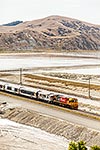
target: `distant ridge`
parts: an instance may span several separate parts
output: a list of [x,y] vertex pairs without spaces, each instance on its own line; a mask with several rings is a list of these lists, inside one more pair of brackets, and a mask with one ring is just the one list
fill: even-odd
[[96,25],[85,22],[79,20],[61,16],[50,16],[45,18],[31,21],[23,22],[16,21],[20,24],[14,25],[14,23],[10,23],[14,26],[10,25],[6,26],[0,26],[0,49],[20,50],[29,50],[42,49],[49,50],[47,49],[58,50],[65,50],[63,51],[72,50],[100,50],[100,25]]
[[23,21],[15,21],[10,23],[4,24],[2,25],[4,26],[15,26],[21,23],[23,23]]

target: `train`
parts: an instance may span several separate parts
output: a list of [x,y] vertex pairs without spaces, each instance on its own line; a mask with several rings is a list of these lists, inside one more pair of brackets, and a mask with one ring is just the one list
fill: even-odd
[[21,96],[27,97],[35,100],[42,101],[52,104],[55,104],[66,107],[66,108],[77,109],[78,109],[78,99],[73,97],[69,97],[63,94],[61,94],[54,92],[45,90],[32,87],[26,86],[27,85],[22,85],[11,83],[6,82],[4,81],[0,81],[0,91],[8,92],[14,94]]

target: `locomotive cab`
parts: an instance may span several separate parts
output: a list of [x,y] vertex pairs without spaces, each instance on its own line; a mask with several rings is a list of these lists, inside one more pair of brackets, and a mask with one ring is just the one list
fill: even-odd
[[78,109],[78,102],[77,98],[69,98],[69,101],[68,101],[70,108],[74,109]]

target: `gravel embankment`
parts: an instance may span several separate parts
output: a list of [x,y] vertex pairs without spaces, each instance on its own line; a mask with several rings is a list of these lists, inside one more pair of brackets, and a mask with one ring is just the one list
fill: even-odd
[[56,118],[41,114],[38,113],[27,109],[18,108],[14,108],[12,109],[8,109],[2,116],[3,118],[7,118],[13,121],[30,126],[42,129],[43,130],[52,134],[59,135],[64,137],[68,140],[72,140],[77,141],[82,140],[86,142],[87,144],[87,146],[96,145],[100,145],[100,132],[98,131],[83,127],[83,126],[73,124],[60,119],[56,119]]

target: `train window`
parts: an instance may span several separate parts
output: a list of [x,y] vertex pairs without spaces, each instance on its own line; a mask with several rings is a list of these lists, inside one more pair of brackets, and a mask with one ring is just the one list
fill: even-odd
[[71,102],[74,102],[74,100],[71,100]]
[[14,91],[17,92],[19,90],[16,88],[14,88]]
[[47,98],[49,98],[50,94],[49,95],[48,93]]
[[71,99],[73,98],[69,99],[69,102],[77,102],[77,99]]
[[42,94],[39,95],[43,98],[46,98],[46,95]]
[[7,87],[8,90],[12,90],[12,87],[8,86]]
[[37,93],[33,92],[33,96],[37,95],[35,94]]
[[4,86],[0,85],[0,89],[1,88]]
[[27,94],[32,95],[33,93],[34,92],[28,91],[27,90]]
[[43,98],[46,98],[46,95],[43,94]]
[[77,99],[74,99],[75,102],[77,102]]
[[33,92],[25,90],[21,90],[21,93],[26,93],[24,94],[32,95],[33,93]]

